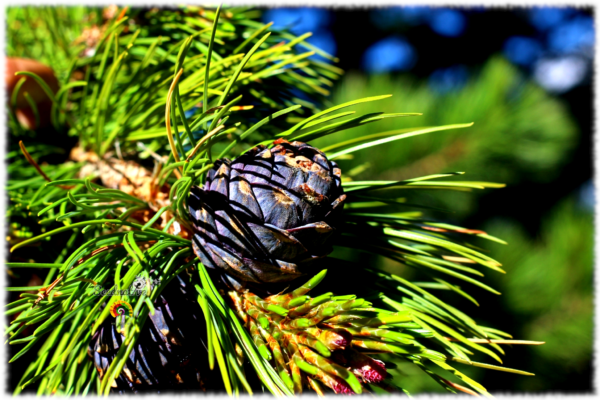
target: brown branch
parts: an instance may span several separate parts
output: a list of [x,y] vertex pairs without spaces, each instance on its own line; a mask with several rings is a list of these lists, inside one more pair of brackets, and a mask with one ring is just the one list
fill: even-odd
[[[37,171],[48,183],[52,182],[52,180],[45,174],[41,168],[28,152],[23,142],[24,141],[19,141],[19,145],[21,149],[22,152],[27,160]],[[57,186],[63,189],[68,190],[73,188],[73,186],[67,186],[59,185]]]

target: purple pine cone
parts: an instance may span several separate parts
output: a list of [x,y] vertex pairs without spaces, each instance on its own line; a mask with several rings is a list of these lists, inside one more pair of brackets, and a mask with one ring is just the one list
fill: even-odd
[[[221,381],[216,372],[209,369],[205,347],[206,337],[206,328],[204,315],[196,300],[197,294],[186,272],[184,272],[169,283],[154,303],[155,315],[149,314],[140,336],[121,373],[113,383],[111,392],[123,394],[134,393],[161,393],[175,391],[193,391],[222,390]],[[124,338],[117,330],[115,318],[108,317],[91,338],[88,348],[88,355],[92,360],[100,378],[104,376],[123,343]]]
[[333,233],[336,216],[342,210],[345,197],[341,184],[341,170],[320,151],[308,144],[278,139],[272,149],[259,146],[232,161],[226,159],[218,160],[208,174],[204,189],[193,187],[188,201],[190,212],[195,228],[193,243],[194,251],[206,267],[220,270],[230,285],[240,290],[246,283],[257,284],[287,282],[300,276],[311,261],[328,255],[331,251],[330,238]]

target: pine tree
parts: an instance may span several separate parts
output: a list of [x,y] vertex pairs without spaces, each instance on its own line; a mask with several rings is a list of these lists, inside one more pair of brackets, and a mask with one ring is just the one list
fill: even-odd
[[[54,66],[61,85],[56,93],[41,77],[26,71],[16,75],[35,81],[51,101],[51,127],[33,131],[21,125],[16,116],[16,99],[26,79],[17,84],[9,105],[9,178],[8,182],[11,258],[6,267],[48,269],[43,285],[7,288],[22,295],[7,306],[7,314],[18,314],[5,331],[11,345],[25,345],[10,361],[26,355],[33,358],[14,393],[33,386],[41,394],[84,394],[181,388],[224,389],[230,394],[267,390],[276,395],[291,395],[310,388],[318,393],[402,392],[394,377],[394,358],[413,362],[449,391],[488,395],[487,390],[455,368],[458,363],[522,374],[526,372],[472,360],[479,352],[499,362],[503,344],[539,344],[511,339],[510,334],[481,325],[432,293],[442,288],[477,304],[459,282],[500,294],[479,279],[481,266],[502,273],[501,265],[468,243],[471,236],[502,242],[484,232],[430,220],[398,199],[398,190],[464,190],[498,188],[501,184],[455,180],[462,172],[436,174],[400,181],[357,181],[335,171],[334,161],[349,161],[357,151],[377,153],[377,146],[430,132],[470,127],[470,123],[370,134],[330,145],[322,152],[302,143],[389,118],[419,116],[415,113],[374,113],[358,116],[347,110],[361,103],[384,101],[388,94],[331,106],[327,101],[328,89],[343,71],[333,65],[336,59],[305,42],[310,33],[297,37],[257,21],[258,11],[248,8],[209,9],[192,6],[173,9],[104,10],[95,9],[96,27],[82,26],[82,15],[92,19],[90,8],[9,8],[9,55],[33,56]],[[302,246],[317,249],[316,261],[275,291],[274,273],[255,283],[247,272],[236,274],[197,255],[206,244],[199,240],[198,209],[189,194],[195,190],[216,191],[211,184],[237,160],[255,160],[292,151],[297,162],[303,150],[315,155],[307,168],[326,158],[343,191],[331,235],[323,235],[323,225],[313,227]],[[376,266],[356,264],[328,253],[348,246],[427,272],[432,282],[411,282]],[[335,200],[308,186],[303,195],[303,207],[334,207]],[[294,227],[274,238],[295,242]],[[292,251],[292,244],[276,242],[280,252]],[[41,117],[34,101],[28,102],[37,121]],[[218,240],[235,240],[233,230]],[[48,31],[41,41],[36,35],[42,28]],[[470,388],[449,379],[452,374]],[[10,22],[19,21],[19,35]],[[159,352],[165,359],[152,364]],[[319,246],[305,244],[319,239]],[[41,344],[36,356],[30,351]],[[170,376],[164,365],[174,368]]]

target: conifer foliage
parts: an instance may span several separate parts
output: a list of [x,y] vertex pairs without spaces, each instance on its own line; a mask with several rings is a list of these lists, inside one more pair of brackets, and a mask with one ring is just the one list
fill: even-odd
[[[48,270],[43,285],[7,288],[21,294],[5,308],[11,319],[5,331],[9,344],[20,348],[10,362],[26,356],[31,362],[14,393],[33,387],[40,394],[78,395],[187,389],[224,390],[229,394],[266,392],[289,396],[306,391],[319,393],[402,393],[393,359],[412,361],[449,391],[488,395],[487,390],[457,369],[463,364],[522,374],[526,372],[499,366],[503,344],[537,343],[511,340],[508,333],[480,325],[434,293],[441,289],[478,304],[468,292],[474,286],[499,294],[481,279],[483,268],[503,273],[500,263],[468,243],[471,236],[502,242],[484,232],[430,220],[397,198],[405,190],[464,190],[499,188],[501,184],[456,180],[463,172],[441,173],[399,181],[353,181],[353,153],[377,153],[377,146],[432,132],[469,127],[470,123],[379,133],[376,121],[420,114],[377,112],[358,116],[352,108],[361,103],[384,101],[390,93],[331,106],[327,101],[328,90],[341,73],[334,58],[306,42],[310,32],[297,37],[258,21],[259,11],[240,7],[216,9],[191,6],[174,9],[9,8],[8,55],[33,56],[54,66],[61,87],[54,91],[40,76],[23,70],[9,102],[8,205],[10,257],[7,267],[12,274],[31,268]],[[50,127],[33,131],[18,123],[16,99],[26,79],[35,81],[51,102]],[[381,256],[429,274],[432,282],[410,282],[399,275],[336,257],[331,251],[346,247]],[[318,138],[372,123],[371,134],[330,145],[324,152],[309,145]],[[335,282],[373,282],[351,293]],[[35,118],[42,112],[32,100],[28,103]],[[336,163],[348,165],[346,175]]]

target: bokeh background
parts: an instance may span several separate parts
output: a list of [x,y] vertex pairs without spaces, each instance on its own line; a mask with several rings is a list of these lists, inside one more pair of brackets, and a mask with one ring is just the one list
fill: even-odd
[[[358,112],[421,112],[423,116],[381,121],[366,128],[359,127],[315,143],[319,147],[364,134],[367,128],[369,133],[457,123],[475,122],[471,128],[439,132],[398,141],[373,151],[356,153],[352,170],[340,159],[344,175],[360,180],[371,178],[397,180],[441,172],[466,171],[465,180],[506,182],[507,188],[473,192],[441,192],[406,195],[406,202],[430,206],[427,216],[470,228],[481,229],[510,243],[506,246],[490,242],[476,242],[504,265],[507,275],[487,274],[485,282],[502,292],[501,296],[469,288],[481,306],[459,301],[452,303],[482,324],[510,332],[515,338],[547,342],[542,346],[508,346],[504,366],[535,372],[536,376],[528,377],[464,366],[463,370],[493,393],[540,392],[590,393],[592,389],[593,299],[593,235],[594,189],[592,183],[592,82],[595,31],[593,10],[582,8],[442,8],[418,7],[354,8],[262,8],[262,21],[273,22],[273,29],[287,29],[296,34],[313,33],[308,41],[340,59],[335,64],[347,72],[329,88],[331,105],[380,94],[394,94],[389,99],[356,107]],[[442,392],[442,388],[411,364],[401,364],[396,373],[399,385],[411,393]],[[365,254],[350,252],[336,255],[368,264],[388,262]],[[414,271],[391,264],[385,266],[414,281],[421,279]],[[43,50],[34,47],[19,49],[7,49],[30,58],[38,58]]]
[[[479,308],[467,302],[459,306],[483,324],[505,330],[520,339],[546,341],[546,345],[508,348],[504,365],[536,373],[534,378],[474,368],[464,370],[492,392],[551,392],[588,393],[592,391],[593,301],[593,225],[594,191],[592,183],[592,80],[595,32],[593,10],[582,8],[471,8],[399,7],[377,8],[265,8],[262,22],[273,22],[273,28],[290,29],[294,34],[314,33],[307,41],[340,58],[336,65],[347,71],[342,79],[331,87],[331,102],[337,104],[367,96],[393,94],[392,98],[363,106],[359,111],[421,112],[424,116],[387,120],[320,140],[320,147],[366,133],[360,129],[375,133],[407,128],[470,122],[476,123],[471,128],[430,134],[398,141],[371,152],[358,152],[351,165],[362,165],[351,172],[344,168],[344,160],[339,162],[345,174],[359,180],[374,178],[397,180],[441,172],[466,171],[465,179],[503,182],[508,185],[504,189],[475,192],[433,192],[428,196],[407,195],[407,202],[422,204],[454,212],[430,211],[428,215],[467,227],[481,229],[507,241],[509,245],[478,242],[503,264],[508,274],[486,275],[486,281],[503,293],[499,296],[475,290]],[[398,377],[401,386],[413,393],[443,391],[432,379],[408,365],[400,365]],[[367,263],[387,262],[358,252],[340,255]],[[412,270],[402,269],[401,274],[419,280]]]

